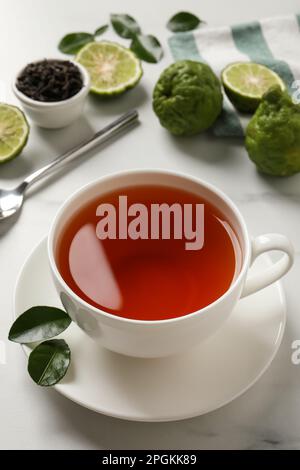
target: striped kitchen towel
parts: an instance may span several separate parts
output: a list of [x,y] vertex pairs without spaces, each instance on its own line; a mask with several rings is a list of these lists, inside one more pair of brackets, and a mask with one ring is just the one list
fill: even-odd
[[[266,65],[279,74],[291,91],[293,81],[300,79],[300,15],[291,15],[291,16],[272,18],[232,26],[211,28],[205,26],[192,32],[178,33],[169,38],[169,44],[174,60],[188,59],[206,62],[210,65],[217,75],[220,76],[221,71],[227,64],[237,61],[252,61]],[[245,128],[249,119],[236,111],[226,96],[224,96],[223,111],[213,127],[213,133],[218,136],[243,136]]]

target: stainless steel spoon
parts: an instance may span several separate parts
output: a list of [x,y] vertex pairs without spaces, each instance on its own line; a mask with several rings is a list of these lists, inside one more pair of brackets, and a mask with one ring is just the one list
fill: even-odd
[[120,117],[99,131],[92,137],[79,144],[62,155],[59,156],[50,163],[39,169],[25,178],[24,181],[15,188],[7,190],[3,189],[0,189],[0,221],[8,218],[17,213],[21,208],[23,204],[26,192],[33,184],[54,171],[55,170],[61,168],[71,161],[85,152],[93,148],[112,137],[131,124],[137,121],[138,117],[138,112],[135,110],[131,110]]

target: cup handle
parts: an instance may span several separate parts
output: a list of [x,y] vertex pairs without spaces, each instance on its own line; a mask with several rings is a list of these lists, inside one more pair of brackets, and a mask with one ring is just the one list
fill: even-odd
[[275,250],[284,252],[284,255],[277,261],[259,273],[247,278],[243,289],[241,297],[245,297],[258,291],[266,287],[280,279],[283,275],[287,273],[293,264],[294,256],[294,250],[292,245],[288,238],[280,234],[272,233],[261,235],[252,240],[252,254],[251,265],[258,256],[266,252]]

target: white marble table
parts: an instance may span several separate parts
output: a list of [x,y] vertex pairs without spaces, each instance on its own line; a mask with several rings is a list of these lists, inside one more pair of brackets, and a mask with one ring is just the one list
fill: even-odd
[[[298,0],[253,0],[249,2],[238,0],[205,0],[201,2],[194,0],[151,1],[121,0],[100,1],[58,0],[47,1],[39,0],[0,0],[0,80],[7,85],[7,101],[14,102],[9,86],[14,73],[20,66],[33,59],[58,55],[56,45],[62,35],[70,31],[92,30],[106,22],[110,12],[127,12],[136,17],[146,32],[155,34],[163,41],[166,53],[163,61],[157,65],[146,64],[144,77],[139,87],[130,93],[110,102],[103,102],[91,99],[86,110],[86,116],[69,128],[59,131],[47,131],[32,127],[30,140],[22,157],[0,168],[0,186],[7,187],[14,184],[30,171],[45,163],[130,107],[137,107],[141,117],[141,125],[106,147],[100,154],[96,150],[63,174],[49,180],[31,193],[16,225],[1,224],[0,229],[0,339],[6,350],[6,364],[0,365],[0,448],[43,449],[185,448],[211,449],[300,448],[300,367],[291,363],[291,342],[300,338],[299,292],[300,267],[299,263],[300,237],[299,209],[300,195],[300,175],[287,179],[273,179],[260,176],[248,159],[243,146],[236,142],[212,140],[204,136],[181,140],[172,138],[159,125],[151,109],[151,91],[160,71],[172,60],[167,50],[165,22],[171,15],[183,8],[196,12],[210,24],[225,24],[280,14],[297,12]],[[230,405],[208,415],[177,423],[151,424],[126,422],[95,414],[68,401],[54,391],[41,389],[34,385],[27,376],[24,358],[21,349],[5,340],[12,320],[12,305],[13,291],[19,269],[33,247],[47,233],[52,217],[63,200],[74,190],[98,176],[117,170],[148,166],[178,169],[203,178],[219,186],[234,200],[243,212],[252,234],[274,231],[283,232],[293,240],[297,253],[295,266],[284,280],[288,304],[288,322],[283,343],[271,367],[253,388]]]

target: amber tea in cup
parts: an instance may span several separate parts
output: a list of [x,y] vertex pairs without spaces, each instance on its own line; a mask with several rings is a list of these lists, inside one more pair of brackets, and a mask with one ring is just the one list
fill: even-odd
[[[56,262],[61,275],[73,292],[91,305],[105,312],[121,317],[145,321],[162,320],[184,316],[201,309],[215,301],[225,293],[239,273],[242,261],[239,241],[230,223],[216,207],[198,195],[176,187],[148,185],[121,188],[102,195],[84,204],[65,222],[56,246]],[[151,224],[152,206],[163,204],[171,208],[174,203],[182,208],[181,216],[184,220],[184,210],[188,205],[194,208],[201,205],[203,209],[203,218],[202,222],[203,238],[201,247],[194,247],[189,240],[192,249],[187,249],[187,239],[175,237],[175,226],[169,231],[170,238],[162,238],[163,224],[154,238]],[[127,222],[135,223],[136,238],[120,236],[120,198],[126,198]],[[107,204],[116,208],[115,219],[111,222],[113,229],[113,238],[99,239],[99,222],[104,229]],[[142,219],[136,220],[128,210],[135,204],[142,204],[147,210],[146,229],[139,227]],[[170,222],[175,221],[175,215],[170,211]]]

